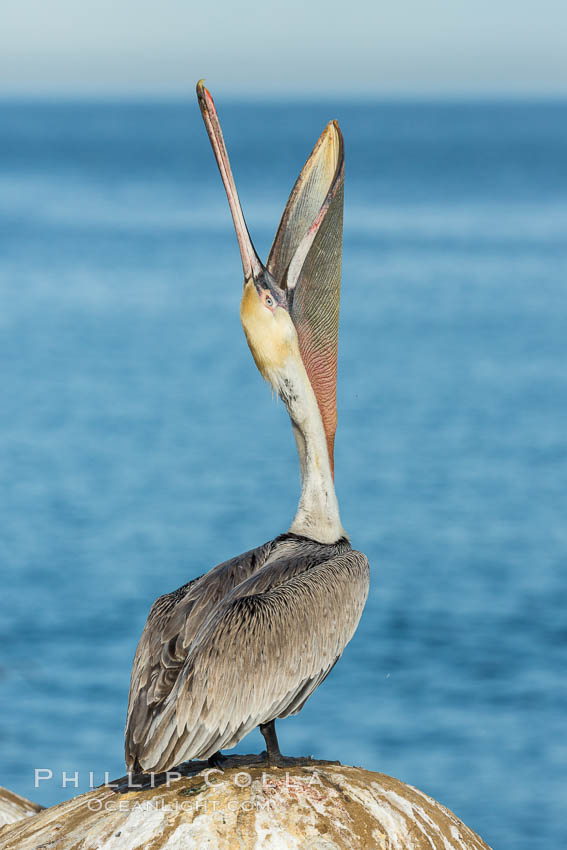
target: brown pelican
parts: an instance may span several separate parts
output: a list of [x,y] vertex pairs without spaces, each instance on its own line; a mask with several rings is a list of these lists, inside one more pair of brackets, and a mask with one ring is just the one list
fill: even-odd
[[218,759],[222,748],[232,748],[257,725],[266,741],[268,763],[282,763],[275,730],[275,719],[296,714],[333,668],[357,627],[368,593],[369,567],[366,556],[352,549],[341,523],[334,485],[333,452],[336,423],[336,389],[344,169],[343,139],[337,123],[331,121],[322,133],[292,190],[265,267],[259,260],[246,228],[214,102],[202,81],[196,86],[199,104],[227,194],[241,254],[244,282],[240,314],[246,338],[259,371],[283,400],[290,417],[298,449],[302,487],[298,509],[288,533],[213,568],[208,572],[154,602],[136,651],[131,678],[125,740],[127,769],[144,773],[164,771],[190,758]]

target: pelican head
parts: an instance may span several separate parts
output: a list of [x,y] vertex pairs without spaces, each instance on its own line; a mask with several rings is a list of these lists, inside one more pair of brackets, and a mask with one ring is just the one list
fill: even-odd
[[282,367],[287,356],[300,357],[297,336],[290,314],[286,290],[280,286],[258,257],[247,228],[235,184],[219,120],[213,99],[201,80],[196,86],[200,107],[227,194],[241,255],[244,277],[244,282],[240,314],[245,335],[257,366],[262,375],[274,385],[278,367]]
[[[286,206],[266,264],[260,261],[249,234],[238,196],[217,112],[210,94],[201,80],[197,85],[197,94],[202,114],[227,195],[241,255],[244,278],[240,315],[247,341],[259,371],[282,398],[289,412],[298,446],[305,494],[306,482],[313,482],[314,470],[318,470],[316,486],[334,499],[334,441],[337,421],[336,390],[342,235],[344,160],[342,135],[335,121],[329,122],[300,173]],[[333,536],[340,525],[337,518],[332,531],[309,528],[319,538]]]

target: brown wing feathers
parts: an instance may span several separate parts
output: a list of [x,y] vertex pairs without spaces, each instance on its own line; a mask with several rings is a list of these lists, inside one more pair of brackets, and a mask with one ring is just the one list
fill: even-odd
[[290,578],[264,593],[238,596],[248,588],[236,588],[207,621],[191,647],[175,685],[148,729],[140,762],[145,770],[162,770],[186,758],[210,756],[220,748],[233,746],[245,734],[260,723],[296,711],[330,670],[355,630],[366,596],[368,565],[365,556],[351,550]]

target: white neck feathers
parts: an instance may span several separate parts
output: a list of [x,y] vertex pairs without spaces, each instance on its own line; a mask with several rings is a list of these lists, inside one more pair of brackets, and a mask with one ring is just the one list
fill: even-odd
[[259,371],[284,401],[291,420],[297,444],[301,469],[302,491],[296,515],[289,530],[323,543],[333,543],[345,534],[340,519],[323,423],[315,395],[300,354],[297,333],[288,312],[279,308],[272,313],[262,303],[252,282],[246,282],[241,303],[241,320],[248,343]]
[[316,399],[298,351],[296,356],[291,355],[277,373],[269,375],[269,380],[278,391],[287,408],[292,424],[300,461],[302,490],[296,515],[290,527],[290,531],[324,543],[333,543],[346,534],[341,523],[330,464],[326,439],[321,417]]

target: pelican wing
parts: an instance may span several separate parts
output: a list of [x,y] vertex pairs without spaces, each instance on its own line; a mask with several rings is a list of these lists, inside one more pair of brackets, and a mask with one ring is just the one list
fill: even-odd
[[279,575],[273,563],[240,584],[205,622],[189,648],[185,662],[171,691],[153,720],[144,740],[140,742],[140,763],[145,771],[160,771],[189,758],[208,757],[223,747],[232,747],[256,725],[297,712],[308,697],[330,671],[354,633],[361,615],[368,591],[369,571],[368,561],[363,554],[350,550],[324,562],[286,578],[284,573],[292,569],[288,563]]
[[186,659],[188,650],[207,617],[224,597],[265,563],[272,549],[273,541],[216,566],[207,573],[180,588],[157,599],[152,606],[135,654],[131,677],[125,737],[125,751],[128,768],[133,769],[142,742],[146,740],[152,720],[174,687]]
[[344,186],[344,144],[338,125],[334,120],[327,125],[300,174],[288,201],[269,256],[267,267],[279,283],[287,288],[291,316],[298,334],[301,356],[318,402],[325,430],[332,470],[335,432],[337,423],[336,392],[342,243]]

